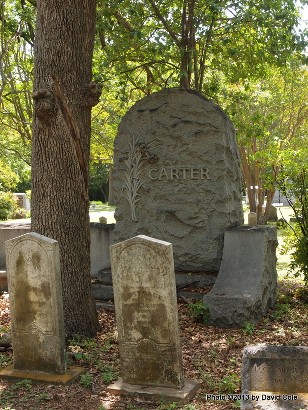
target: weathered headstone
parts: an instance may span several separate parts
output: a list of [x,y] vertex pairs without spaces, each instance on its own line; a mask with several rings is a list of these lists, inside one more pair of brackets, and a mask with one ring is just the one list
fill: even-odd
[[197,386],[195,382],[184,381],[178,320],[176,290],[172,248],[172,244],[141,235],[115,245],[111,246],[111,261],[121,364],[121,379],[107,389],[114,394],[131,393],[153,396],[161,396],[175,400],[186,400],[192,396],[196,390]]
[[248,225],[251,226],[257,226],[257,213],[253,212],[249,212],[248,217]]
[[277,239],[276,227],[260,226],[256,227],[242,226],[225,231],[223,256],[220,270],[214,285],[210,292],[205,295],[203,299],[209,310],[209,322],[214,325],[222,327],[242,326],[247,322],[254,323],[261,319],[268,309],[274,305],[276,299],[277,287],[276,255]]
[[114,234],[115,243],[141,234],[173,243],[175,269],[185,271],[218,271],[222,257],[223,235],[226,229],[243,223],[241,176],[238,151],[233,126],[227,116],[219,107],[196,92],[178,89],[167,89],[146,97],[135,104],[122,119],[114,146],[114,167],[113,174],[116,224]]
[[10,303],[12,341],[14,354],[13,359],[13,365],[0,372],[0,377],[10,377],[25,378],[65,384],[80,373],[80,369],[72,367],[68,373],[66,367],[64,328],[61,279],[58,242],[54,240],[32,232],[10,240],[6,242],[6,254]]
[[280,409],[291,410],[308,409],[308,346],[274,346],[254,345],[256,346],[246,346],[243,352],[242,375],[242,410],[273,410]]

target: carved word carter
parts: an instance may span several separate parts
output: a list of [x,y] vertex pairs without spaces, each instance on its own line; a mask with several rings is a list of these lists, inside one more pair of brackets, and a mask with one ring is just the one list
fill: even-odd
[[211,179],[209,175],[209,169],[205,167],[191,166],[165,166],[167,167],[155,168],[151,168],[148,172],[149,178],[152,180],[164,180],[162,179],[171,180],[187,179],[196,180],[202,180],[207,179],[207,180]]

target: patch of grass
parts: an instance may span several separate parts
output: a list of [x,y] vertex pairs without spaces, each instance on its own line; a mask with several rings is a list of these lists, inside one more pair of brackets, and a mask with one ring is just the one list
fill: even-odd
[[111,206],[107,204],[92,204],[90,207],[89,211],[92,212],[109,211],[113,211],[115,210],[115,206]]
[[88,372],[86,373],[81,375],[80,378],[80,383],[83,387],[87,388],[91,388],[93,384],[94,380],[94,378],[92,374]]
[[272,313],[271,314],[271,318],[278,321],[285,318],[290,312],[291,306],[289,303],[277,303]]
[[51,400],[51,398],[50,394],[49,394],[46,392],[43,392],[39,393],[36,397],[39,402],[42,402]]
[[23,379],[23,380],[17,382],[11,386],[11,389],[14,390],[22,390],[20,389],[26,390],[30,390],[32,387],[32,381],[27,379]]
[[188,306],[190,311],[190,313],[195,322],[200,323],[207,323],[209,319],[209,309],[207,305],[201,300],[197,302],[189,304]]
[[217,382],[215,378],[215,377],[208,372],[206,371],[202,371],[200,374],[200,376],[203,382],[205,382],[209,391],[215,391],[217,387]]
[[219,392],[224,393],[228,393],[230,394],[234,393],[239,390],[240,379],[238,375],[234,373],[231,374],[226,376],[218,383],[218,386]]
[[254,324],[248,321],[244,323],[243,330],[245,333],[250,335],[253,334],[255,326]]
[[100,371],[103,382],[108,384],[109,383],[110,383],[116,379],[117,379],[117,377],[114,370],[111,366],[105,365],[103,365],[100,361],[96,366],[99,371]]
[[11,361],[11,358],[7,355],[4,353],[0,353],[0,368],[2,368],[8,366]]

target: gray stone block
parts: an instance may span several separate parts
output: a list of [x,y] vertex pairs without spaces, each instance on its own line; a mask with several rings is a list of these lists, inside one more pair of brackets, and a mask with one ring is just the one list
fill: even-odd
[[209,309],[210,323],[220,327],[229,327],[236,326],[241,327],[247,322],[255,323],[262,318],[269,308],[273,306],[276,300],[277,288],[276,253],[277,239],[276,228],[264,226],[252,227],[245,226],[231,229],[225,232],[223,255],[221,267],[218,276],[214,285],[210,292],[202,298]]
[[243,397],[241,405],[241,410],[291,410],[308,409],[308,346],[272,346],[256,345],[254,346],[247,346],[243,351],[242,376],[242,391]]

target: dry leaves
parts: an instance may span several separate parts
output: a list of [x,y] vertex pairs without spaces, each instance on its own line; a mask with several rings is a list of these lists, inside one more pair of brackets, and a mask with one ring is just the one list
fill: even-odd
[[[174,409],[191,410],[230,410],[238,408],[234,402],[208,401],[205,394],[240,393],[240,377],[242,350],[245,345],[262,343],[276,345],[308,345],[308,332],[307,305],[299,299],[299,283],[284,280],[280,285],[280,296],[275,308],[256,326],[249,324],[243,329],[221,329],[194,322],[187,304],[179,303],[179,312],[185,378],[200,381],[200,388],[196,396],[189,405],[178,405],[159,402],[151,402],[136,398],[117,397],[106,393],[106,386],[119,375],[119,357],[114,312],[99,308],[99,317],[102,330],[94,340],[76,339],[70,343],[70,363],[84,366],[87,372],[83,378],[69,386],[35,385],[27,381],[16,383],[0,381],[0,409],[64,410],[152,410],[170,410]],[[4,293],[0,297],[0,335],[8,332],[10,323],[8,299],[8,294]],[[12,351],[0,352],[0,367],[5,367],[12,360]]]

